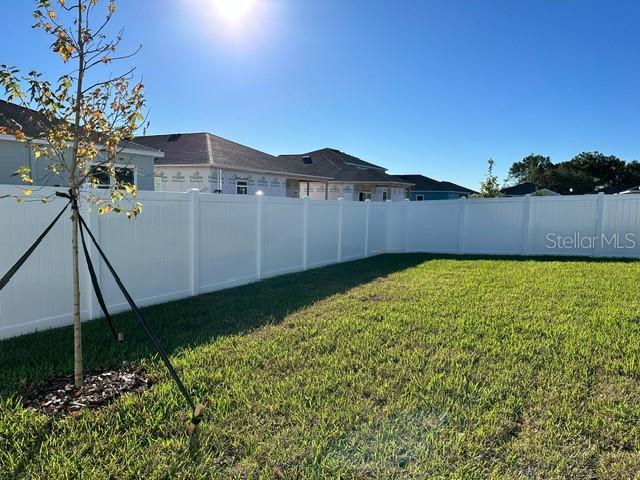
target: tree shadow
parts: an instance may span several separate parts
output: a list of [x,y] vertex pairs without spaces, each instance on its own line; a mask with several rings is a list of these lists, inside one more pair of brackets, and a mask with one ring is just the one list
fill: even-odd
[[[170,354],[181,349],[207,343],[218,337],[248,332],[267,324],[278,324],[291,313],[329,297],[398,271],[413,267],[434,257],[422,254],[382,255],[363,260],[349,262],[277,277],[251,284],[145,308],[143,312],[166,350]],[[33,386],[49,378],[73,372],[73,329],[69,326],[11,338],[0,342],[0,395],[25,394]],[[155,356],[156,350],[136,319],[129,311],[113,317],[116,329],[125,333],[125,341],[122,345],[114,341],[104,319],[83,323],[83,337],[85,370],[122,365],[126,361],[134,361]]]
[[[181,349],[207,343],[218,337],[248,332],[267,324],[278,324],[291,313],[324,299],[385,276],[433,260],[476,261],[496,259],[523,262],[584,262],[595,263],[618,262],[638,262],[633,259],[541,256],[531,257],[513,256],[417,254],[389,254],[277,277],[251,284],[149,307],[143,310],[165,349],[171,354]],[[67,374],[73,371],[72,327],[63,327],[0,341],[0,396],[27,393],[30,388],[49,378]],[[86,322],[83,326],[85,370],[118,366],[127,361],[134,361],[155,356],[157,351],[132,314],[128,312],[113,316],[116,329],[125,333],[126,339],[122,345],[115,342],[104,319]]]

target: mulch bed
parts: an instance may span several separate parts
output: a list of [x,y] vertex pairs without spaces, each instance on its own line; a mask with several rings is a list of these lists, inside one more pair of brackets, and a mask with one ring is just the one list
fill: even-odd
[[101,408],[109,404],[125,393],[131,392],[140,393],[151,386],[152,382],[142,369],[129,367],[116,370],[110,370],[92,371],[85,375],[84,384],[80,389],[75,389],[72,375],[56,378],[39,385],[23,399],[25,407],[32,407],[49,415],[55,416],[78,415],[81,410],[87,408],[92,410]]

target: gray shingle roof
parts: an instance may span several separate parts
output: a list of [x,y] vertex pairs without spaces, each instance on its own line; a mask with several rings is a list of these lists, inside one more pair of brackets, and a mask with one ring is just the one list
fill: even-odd
[[504,195],[517,195],[515,196],[532,194],[538,190],[538,187],[534,183],[530,182],[524,182],[514,186],[504,188],[499,191]]
[[288,169],[307,172],[312,175],[319,175],[330,177],[336,181],[353,182],[390,183],[396,184],[409,185],[413,182],[387,174],[386,169],[335,149],[326,148],[319,150],[302,154],[279,155],[278,159],[286,165]]
[[[8,102],[0,100],[0,127],[8,127],[10,128],[14,126],[12,122],[15,122],[21,126],[23,132],[27,137],[37,139],[42,137],[44,131],[49,127],[49,123],[45,116],[37,111]],[[160,154],[157,150],[131,141],[124,141],[119,147],[124,148]]]
[[469,193],[477,193],[472,190],[462,186],[446,181],[439,181],[423,175],[415,174],[405,174],[397,176],[416,185],[411,188],[412,191],[445,191]]
[[157,160],[156,165],[208,165],[261,172],[280,173],[308,178],[325,177],[320,173],[307,172],[301,168],[296,168],[282,161],[277,157],[206,132],[198,133],[170,134],[136,137],[136,142],[164,152],[164,158]]

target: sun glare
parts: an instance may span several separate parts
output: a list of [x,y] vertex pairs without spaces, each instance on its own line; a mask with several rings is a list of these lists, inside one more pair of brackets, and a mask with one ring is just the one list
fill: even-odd
[[237,19],[244,16],[248,11],[253,4],[255,0],[213,0],[219,13],[222,16],[229,19]]

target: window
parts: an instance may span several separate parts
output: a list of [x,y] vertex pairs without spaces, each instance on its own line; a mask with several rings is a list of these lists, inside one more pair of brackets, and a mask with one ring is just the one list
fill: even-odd
[[359,201],[363,202],[364,201],[368,199],[370,200],[371,198],[371,193],[369,192],[361,192],[363,191],[359,192]]
[[241,195],[247,195],[248,193],[248,181],[246,180],[236,180],[236,194]]
[[312,157],[307,155],[302,157],[304,165],[311,165],[313,162]]
[[424,201],[424,195],[416,195],[416,201]]
[[[98,188],[103,189],[107,189],[112,187],[114,183],[114,178],[109,175],[108,168],[105,166],[93,166],[91,169],[90,178],[94,179]],[[116,182],[135,185],[135,172],[133,167],[114,166]]]
[[388,193],[387,191],[383,191],[382,198],[382,199],[385,203],[388,199]]

